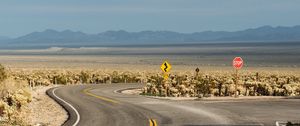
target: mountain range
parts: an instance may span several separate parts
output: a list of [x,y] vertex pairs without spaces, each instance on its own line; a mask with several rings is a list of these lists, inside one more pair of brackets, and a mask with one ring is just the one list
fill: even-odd
[[65,30],[63,31],[58,31],[50,29],[40,32],[33,32],[23,36],[15,38],[0,37],[0,42],[6,46],[13,45],[15,46],[20,45],[31,45],[56,46],[80,45],[84,46],[93,45],[97,45],[101,46],[106,45],[130,45],[157,44],[176,44],[193,43],[216,42],[254,42],[261,41],[265,42],[280,41],[300,41],[300,25],[298,26],[286,27],[280,26],[276,27],[266,26],[238,31],[231,32],[227,31],[208,31],[189,33],[181,33],[169,31],[150,31],[132,32],[128,32],[123,30],[115,31],[108,31],[96,34],[88,34],[78,31]]

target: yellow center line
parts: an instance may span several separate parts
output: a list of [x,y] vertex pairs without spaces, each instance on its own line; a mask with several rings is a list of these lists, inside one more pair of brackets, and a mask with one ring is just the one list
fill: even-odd
[[[82,92],[87,95],[100,99],[105,101],[117,104],[119,104],[119,102],[115,100],[108,98],[96,95],[90,92],[90,90],[94,89],[92,88],[87,88],[82,91]],[[149,119],[149,125],[152,126],[158,126],[156,120],[154,119]]]
[[115,100],[108,98],[96,95],[90,92],[88,92],[94,88],[86,88],[88,89],[84,89],[83,92],[83,93],[88,95],[91,96],[92,96],[99,99],[109,102],[117,104],[119,104],[119,102]]
[[154,122],[153,126],[158,126],[156,122],[157,121],[153,119],[153,124]]
[[153,126],[153,123],[151,119],[149,119],[149,126]]
[[149,126],[158,126],[155,119],[149,119]]

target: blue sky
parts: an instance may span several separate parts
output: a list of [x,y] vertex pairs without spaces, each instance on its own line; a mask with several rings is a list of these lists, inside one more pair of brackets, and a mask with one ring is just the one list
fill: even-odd
[[257,27],[265,25],[278,26],[292,26],[300,24],[300,1],[292,0],[105,0],[27,0],[25,1],[15,0],[0,1],[0,36],[17,37],[35,31],[42,31],[46,29],[64,30],[67,29],[89,33],[97,33],[109,30],[126,30],[131,32],[146,30],[167,30],[187,33],[191,32],[211,30],[222,30],[233,31]]

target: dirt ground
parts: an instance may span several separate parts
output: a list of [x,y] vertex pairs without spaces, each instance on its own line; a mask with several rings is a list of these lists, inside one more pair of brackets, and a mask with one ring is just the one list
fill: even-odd
[[46,94],[46,90],[54,86],[49,86],[47,87],[36,87],[35,90],[34,88],[32,93],[33,99],[33,101],[29,103],[28,108],[27,108],[29,111],[29,115],[25,117],[25,121],[30,125],[37,126],[45,125],[46,126],[57,126],[61,125],[66,121],[68,117],[67,113],[63,108],[47,95]]
[[[171,72],[194,72],[197,67],[200,69],[200,72],[216,72],[221,71],[234,72],[234,69],[232,68],[231,61],[223,62],[227,64],[220,63],[220,61],[214,62],[210,60],[206,61],[203,59],[191,56],[192,57],[178,56],[146,56],[120,55],[109,56],[105,55],[0,55],[0,63],[7,67],[10,70],[32,70],[55,69],[63,69],[67,70],[69,69],[73,70],[75,69],[94,70],[96,69],[109,72],[114,71],[146,72],[161,72],[160,65],[166,60],[170,63],[172,67]],[[244,72],[248,71],[251,72],[259,72],[264,71],[276,73],[282,73],[280,72],[291,73],[300,72],[300,67],[290,66],[258,66],[260,65],[253,66],[249,65],[248,61],[245,59],[245,66],[239,71]]]

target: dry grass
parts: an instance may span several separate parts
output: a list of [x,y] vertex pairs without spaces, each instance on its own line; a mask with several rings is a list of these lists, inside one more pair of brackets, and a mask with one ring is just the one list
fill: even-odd
[[27,84],[23,81],[19,81],[11,79],[8,79],[6,80],[0,84],[0,89],[1,95],[0,106],[1,120],[3,124],[12,125],[17,125],[15,124],[22,125],[27,125],[24,121],[24,119],[27,115],[28,111],[25,106],[32,100],[31,93],[31,92],[28,88]]
[[43,87],[36,87],[30,90],[27,82],[21,81],[17,81],[13,79],[8,79],[1,83],[0,88],[1,95],[0,106],[0,113],[1,121],[0,125],[10,126],[11,125],[44,125],[55,126],[63,124],[67,118],[67,114],[65,110],[52,99],[45,94],[46,90],[52,87],[51,86]]
[[[164,80],[161,75],[155,76],[150,76],[147,86],[143,89],[143,93],[147,95],[165,96],[178,97],[189,97],[218,96],[233,96],[235,93],[235,87],[236,75],[232,72],[221,71],[217,72],[201,72],[197,74],[185,73],[187,74],[176,74],[178,75],[171,74],[168,80]],[[237,87],[238,95],[245,96],[300,96],[300,73],[288,73],[282,72],[278,73],[274,73],[266,71],[260,72],[253,72],[245,71],[239,73],[239,77],[237,81],[238,82]]]

